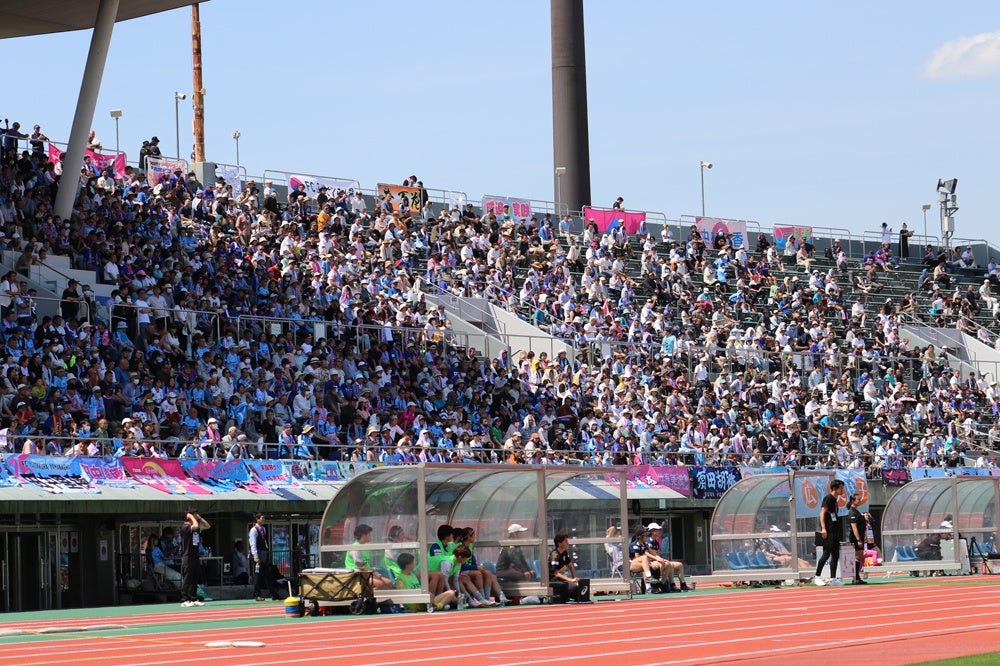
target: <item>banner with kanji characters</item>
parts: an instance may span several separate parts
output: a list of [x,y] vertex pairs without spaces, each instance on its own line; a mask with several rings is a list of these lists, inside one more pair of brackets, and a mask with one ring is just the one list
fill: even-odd
[[732,247],[736,248],[747,244],[747,226],[745,221],[739,220],[727,220],[704,217],[695,217],[695,224],[704,241],[709,247],[713,247],[716,237],[721,233],[725,233],[729,236]]
[[314,200],[320,193],[320,188],[325,186],[328,190],[327,195],[332,197],[337,190],[343,190],[351,196],[361,188],[357,180],[293,174],[288,174],[287,183],[289,192],[295,191],[300,184],[305,186],[305,193]]
[[812,227],[808,226],[780,226],[774,225],[774,240],[776,248],[782,250],[786,247],[787,241],[791,237],[812,244]]
[[137,481],[162,492],[169,494],[188,494],[201,495],[212,494],[212,491],[200,485],[195,481],[186,476],[179,460],[161,458],[151,459],[124,457],[119,459],[129,475]]
[[394,211],[399,211],[405,199],[411,212],[418,213],[422,211],[422,204],[420,192],[420,188],[391,185],[380,182],[377,186],[377,200],[382,201],[388,195],[393,206]]
[[180,170],[182,175],[187,173],[187,161],[180,159],[172,159],[149,157],[147,160],[147,167],[146,169],[147,181],[152,187],[159,183],[161,179],[170,177],[175,171]]
[[295,487],[300,485],[284,466],[281,461],[275,460],[246,460],[244,463],[248,469],[257,480],[268,488],[273,489],[281,487]]
[[523,199],[487,195],[483,197],[481,206],[483,215],[494,214],[500,221],[505,214],[518,219],[527,219],[531,217],[532,211],[530,201]]
[[697,499],[719,499],[733,485],[741,479],[740,471],[735,468],[688,467],[691,486],[691,496]]
[[600,232],[608,232],[620,227],[627,233],[632,234],[637,232],[647,217],[645,212],[633,212],[618,210],[607,210],[584,207],[583,214],[586,224],[594,223]]
[[[85,156],[89,157],[98,172],[102,172],[110,166],[113,170],[116,177],[121,178],[125,177],[126,157],[125,153],[121,153],[106,155],[89,149],[85,151]],[[49,143],[49,162],[56,164],[60,162],[61,155],[66,152]],[[67,170],[67,165],[63,164],[64,173],[70,173]]]
[[135,488],[135,482],[127,476],[119,459],[115,458],[104,459],[89,457],[73,457],[70,468],[78,470],[80,475],[86,479],[92,484],[116,488]]
[[[628,467],[626,484],[628,488],[645,489],[670,489],[686,497],[691,497],[691,483],[688,474],[688,468],[681,466],[632,465]],[[607,474],[604,478],[606,482],[615,487],[619,486],[619,476],[614,474]]]

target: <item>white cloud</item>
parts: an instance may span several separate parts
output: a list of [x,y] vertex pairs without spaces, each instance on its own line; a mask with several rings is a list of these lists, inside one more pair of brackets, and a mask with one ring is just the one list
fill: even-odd
[[924,69],[925,76],[932,78],[962,78],[975,77],[980,78],[1000,75],[1000,31],[956,39],[946,43],[935,50]]

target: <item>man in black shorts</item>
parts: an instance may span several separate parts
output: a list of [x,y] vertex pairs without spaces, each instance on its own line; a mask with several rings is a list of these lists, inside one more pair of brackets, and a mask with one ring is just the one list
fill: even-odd
[[569,601],[589,601],[589,579],[582,579],[577,577],[574,563],[568,552],[568,546],[569,536],[565,533],[557,533],[554,538],[554,548],[549,555],[549,583],[553,591],[553,602],[558,603],[565,603]]
[[867,581],[863,580],[861,576],[861,571],[864,561],[864,555],[866,539],[865,539],[867,524],[865,516],[860,510],[859,506],[860,500],[860,495],[856,493],[849,496],[850,508],[848,518],[850,529],[849,539],[855,550],[855,567],[854,584],[867,584]]
[[830,492],[822,499],[820,517],[820,531],[817,536],[817,546],[822,546],[824,552],[817,564],[814,581],[815,584],[821,586],[828,583],[820,576],[824,566],[829,560],[831,576],[828,584],[835,585],[843,585],[843,581],[836,576],[839,559],[839,552],[842,535],[841,523],[838,519],[838,498],[844,491],[844,482],[835,478],[830,484]]

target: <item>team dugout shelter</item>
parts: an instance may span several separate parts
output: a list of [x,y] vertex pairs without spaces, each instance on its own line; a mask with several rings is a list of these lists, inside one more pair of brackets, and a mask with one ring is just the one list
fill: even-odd
[[[998,534],[997,507],[1000,502],[1000,476],[956,476],[915,479],[899,489],[889,501],[884,512],[882,524],[884,569],[895,571],[955,571],[970,573],[969,555],[978,560],[995,552]],[[928,559],[925,552],[937,550],[920,546],[928,542],[939,545],[941,559]]]
[[[426,603],[430,601],[426,563],[429,546],[437,540],[438,526],[473,527],[476,533],[475,555],[479,563],[492,571],[503,547],[518,547],[538,573],[535,581],[501,581],[508,596],[548,595],[549,587],[547,559],[555,533],[570,535],[570,551],[580,577],[592,578],[592,589],[601,589],[602,580],[612,587],[623,588],[620,572],[613,585],[609,551],[617,547],[628,553],[626,529],[608,537],[610,526],[627,525],[627,467],[582,468],[578,467],[490,465],[454,466],[422,463],[414,466],[372,468],[347,482],[330,501],[321,521],[320,566],[333,569],[344,567],[346,553],[358,551],[375,570],[390,576],[386,560],[407,551],[415,556],[422,589],[401,594],[400,590],[377,590],[376,598],[408,603]],[[371,542],[356,544],[354,535],[359,524],[372,527]],[[527,529],[509,534],[508,529],[513,523]]]
[[711,522],[711,575],[691,577],[693,581],[718,582],[790,580],[798,581],[812,578],[818,557],[815,534],[820,528],[820,504],[834,479],[844,480],[846,493],[839,500],[838,515],[844,531],[840,565],[842,572],[853,570],[854,550],[847,542],[848,497],[855,492],[860,493],[862,501],[860,509],[866,513],[869,508],[869,492],[863,470],[798,471],[787,470],[779,473],[764,473],[747,476],[728,489],[716,505]]

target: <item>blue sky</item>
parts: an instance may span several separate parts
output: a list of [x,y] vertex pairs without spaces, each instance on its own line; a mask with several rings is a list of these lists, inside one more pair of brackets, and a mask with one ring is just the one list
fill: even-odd
[[[607,206],[620,194],[631,209],[660,211],[672,218],[700,212],[699,160],[715,163],[706,174],[707,214],[777,223],[840,227],[859,233],[885,222],[923,229],[921,203],[935,203],[936,179],[958,177],[957,238],[993,238],[1000,202],[997,120],[1000,115],[1000,3],[982,0],[809,3],[785,1],[617,2],[591,0],[585,3],[593,203]],[[212,0],[201,5],[206,95],[206,148],[208,160],[235,163],[234,129],[241,131],[240,160],[252,174],[268,169],[357,178],[366,188],[415,173],[429,186],[463,190],[474,200],[485,193],[553,200],[550,84],[549,4],[541,0],[482,3],[429,0],[423,3],[231,0]],[[190,10],[186,8],[117,25],[93,125],[107,148],[115,145],[110,108],[122,108],[121,145],[133,160],[142,140],[156,133],[167,153],[175,146],[173,91],[191,92]],[[91,35],[84,32],[0,41],[0,56],[15,77],[0,112],[26,127],[37,121],[51,138],[66,140]],[[190,101],[181,103],[181,152],[190,151]],[[928,218],[932,232],[937,220],[936,203]]]

